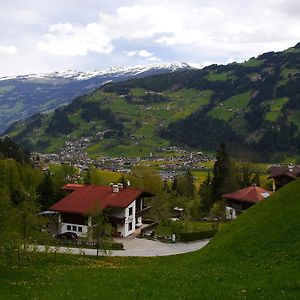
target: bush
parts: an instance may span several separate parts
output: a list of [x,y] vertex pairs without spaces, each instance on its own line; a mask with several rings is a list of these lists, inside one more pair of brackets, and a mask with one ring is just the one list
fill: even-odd
[[123,243],[111,242],[102,242],[104,243],[100,243],[100,249],[111,250],[123,250],[124,248],[124,247]]
[[214,236],[218,231],[219,230],[206,230],[208,231],[192,232],[184,232],[180,233],[179,237],[180,241],[185,242],[193,241],[198,240],[210,238]]

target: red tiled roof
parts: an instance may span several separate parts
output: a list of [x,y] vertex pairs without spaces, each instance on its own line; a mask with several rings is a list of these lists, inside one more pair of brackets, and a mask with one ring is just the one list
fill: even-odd
[[79,188],[81,188],[85,186],[81,184],[67,184],[65,185],[64,185],[62,189],[64,190],[68,190],[73,191]]
[[48,209],[51,211],[61,212],[65,213],[88,214],[92,209],[98,205],[103,209],[110,207],[118,207],[125,208],[136,199],[141,196],[152,196],[151,194],[139,189],[127,188],[123,188],[118,191],[120,192],[113,192],[111,186],[103,186],[83,185],[82,187],[78,187],[71,193],[64,198],[53,205]]
[[255,203],[263,200],[272,194],[273,193],[269,191],[259,187],[253,186],[252,186],[236,191],[232,193],[225,194],[222,196],[228,199],[239,200],[239,201],[246,202]]

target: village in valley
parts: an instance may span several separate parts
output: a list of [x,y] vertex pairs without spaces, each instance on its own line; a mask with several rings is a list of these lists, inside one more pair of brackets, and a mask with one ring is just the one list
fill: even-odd
[[[167,242],[192,241],[184,235],[194,234],[196,240],[210,238],[218,231],[219,226],[224,227],[244,211],[258,202],[263,201],[279,188],[298,177],[300,170],[297,166],[269,166],[267,170],[249,162],[235,161],[230,157],[224,145],[220,149],[216,156],[193,151],[174,146],[160,149],[159,154],[149,153],[149,157],[106,157],[90,158],[85,150],[90,146],[91,137],[85,137],[65,142],[64,146],[60,148],[57,154],[49,154],[33,153],[31,159],[35,167],[41,169],[50,179],[59,168],[69,167],[71,174],[65,174],[66,178],[62,187],[65,197],[48,207],[38,214],[45,217],[49,216],[56,220],[56,226],[49,224],[48,230],[53,236],[75,242],[85,247],[98,244],[92,233],[93,225],[91,214],[98,204],[98,213],[105,214],[105,221],[110,225],[110,236],[117,239],[118,243],[124,247],[122,237],[132,236]],[[101,176],[107,177],[104,181],[93,179],[91,174]],[[146,183],[154,178],[156,186]],[[232,179],[222,178],[224,173]],[[184,221],[186,225],[186,230],[182,229]],[[190,172],[201,171],[195,175]],[[130,185],[133,178],[133,187]],[[196,228],[187,230],[187,227]],[[152,198],[156,199],[153,204]]]
[[214,161],[214,155],[210,154],[205,154],[199,151],[193,151],[176,146],[172,146],[160,149],[155,153],[151,153],[151,151],[147,157],[118,157],[100,156],[97,158],[93,158],[89,157],[86,148],[90,146],[92,137],[82,137],[77,139],[75,138],[71,141],[66,141],[64,145],[59,149],[57,153],[42,154],[40,153],[32,153],[33,164],[47,170],[49,165],[55,164],[59,165],[64,164],[72,165],[76,167],[81,171],[87,171],[90,166],[121,173],[125,173],[129,174],[131,168],[136,165],[153,166],[159,167],[160,172],[162,179],[172,179],[176,174],[188,169],[190,170],[199,171],[207,169],[207,165],[212,165]]

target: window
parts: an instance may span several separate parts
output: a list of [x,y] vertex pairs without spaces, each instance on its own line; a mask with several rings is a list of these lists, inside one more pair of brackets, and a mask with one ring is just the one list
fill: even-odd
[[82,227],[78,226],[78,232],[82,232]]
[[72,226],[72,231],[77,231],[77,226]]
[[132,222],[128,223],[128,231],[131,231],[132,229]]
[[71,230],[71,226],[69,225],[67,225],[67,230]]
[[133,212],[133,208],[131,206],[129,209],[129,216],[131,216]]

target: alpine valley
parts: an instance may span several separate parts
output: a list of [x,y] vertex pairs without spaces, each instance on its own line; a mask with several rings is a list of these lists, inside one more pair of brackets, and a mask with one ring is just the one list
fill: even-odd
[[[37,114],[27,119],[15,123],[5,132],[25,147],[35,151],[54,152],[68,140],[88,136],[92,137],[92,143],[87,150],[90,155],[133,156],[144,156],[172,145],[179,145],[201,150],[214,150],[224,141],[233,152],[254,155],[259,154],[260,160],[280,159],[287,155],[298,156],[300,147],[300,44],[281,52],[269,52],[242,63],[233,63],[226,65],[213,65],[197,70],[188,67],[180,71],[114,83],[108,83],[87,95],[78,97],[71,103],[46,114]],[[55,101],[44,105],[39,102],[40,111],[49,109],[62,102],[56,90],[61,86],[68,90],[67,84],[39,83],[40,79],[34,79],[35,83],[29,84],[32,79],[27,78],[26,83],[38,90],[40,84],[48,85],[48,99]],[[94,81],[80,81],[80,88],[72,89],[73,83],[69,83],[70,91],[64,103],[80,93],[88,92]],[[15,91],[13,82],[23,82],[20,78],[7,83],[1,94]],[[106,77],[106,82],[111,77]],[[69,80],[64,78],[64,82]]]
[[74,98],[91,92],[102,85],[108,82],[114,82],[158,74],[173,72],[180,70],[192,69],[189,65],[182,63],[157,64],[134,66],[136,67],[127,67],[115,66],[107,70],[98,71],[82,72],[71,70],[60,72],[24,75],[12,77],[0,77],[0,132],[3,132],[9,125],[18,120],[26,118],[35,114],[50,111],[60,106],[70,103]]

